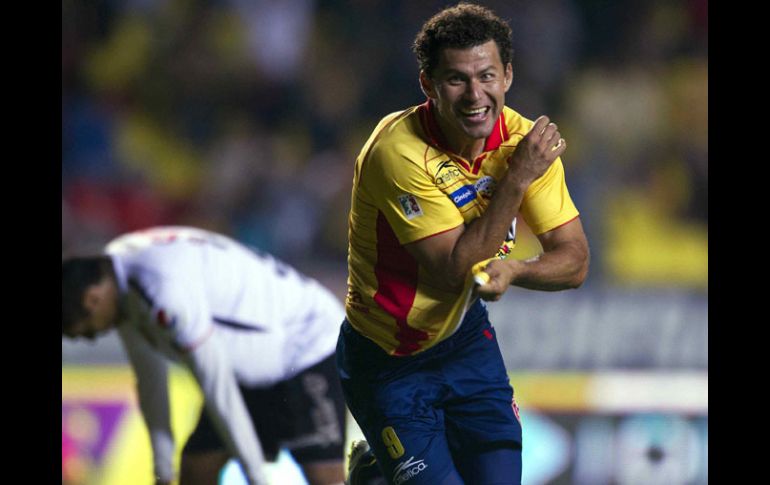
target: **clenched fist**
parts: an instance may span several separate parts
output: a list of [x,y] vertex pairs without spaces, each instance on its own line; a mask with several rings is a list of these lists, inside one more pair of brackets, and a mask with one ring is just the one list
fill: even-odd
[[519,143],[509,161],[508,170],[512,172],[520,183],[527,186],[545,173],[555,159],[561,155],[566,149],[566,142],[561,136],[555,123],[551,123],[548,117],[543,115],[536,120],[532,128]]

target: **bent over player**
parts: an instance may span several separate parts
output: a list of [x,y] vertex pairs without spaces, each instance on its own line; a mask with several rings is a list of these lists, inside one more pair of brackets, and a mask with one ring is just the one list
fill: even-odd
[[[372,450],[354,448],[350,478],[369,475],[375,462],[388,482],[396,485],[519,484],[521,479],[521,427],[511,385],[483,300],[498,300],[510,285],[549,291],[577,288],[585,279],[588,267],[588,246],[575,205],[568,194],[561,157],[567,146],[554,123],[543,115],[533,122],[503,104],[512,82],[511,28],[487,8],[464,3],[439,12],[424,24],[413,45],[420,65],[419,81],[427,102],[383,117],[363,147],[355,165],[349,224],[349,273],[346,312],[337,347],[337,361],[346,401]],[[525,262],[506,257],[515,243],[515,222],[521,215],[544,247],[540,257]],[[479,287],[474,286],[474,268],[487,277]]]
[[205,410],[182,452],[180,484],[216,484],[218,473],[231,456],[238,460],[250,484],[265,484],[263,462],[274,460],[280,447],[288,448],[310,484],[341,484],[344,478],[343,459],[345,408],[332,354],[343,313],[342,305],[326,288],[270,256],[252,250],[223,235],[187,227],[159,227],[123,235],[108,244],[104,255],[68,259],[62,263],[62,335],[92,338],[103,332],[116,327],[136,375],[140,408],[150,433],[157,484],[168,484],[176,477],[172,466],[175,449],[170,424],[166,358],[188,365],[204,393]]

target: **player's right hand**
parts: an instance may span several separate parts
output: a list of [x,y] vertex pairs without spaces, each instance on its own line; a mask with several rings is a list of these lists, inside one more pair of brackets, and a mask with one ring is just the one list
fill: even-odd
[[566,141],[561,137],[556,124],[551,122],[547,116],[543,115],[536,120],[532,128],[519,143],[509,161],[509,168],[523,184],[527,185],[543,175],[551,165],[566,149]]
[[473,297],[477,296],[486,301],[498,301],[507,290],[510,285],[516,269],[516,265],[520,263],[516,260],[502,260],[494,259],[488,263],[485,267],[474,276],[474,280],[476,280],[475,276],[480,276],[483,272],[486,276],[475,282]]

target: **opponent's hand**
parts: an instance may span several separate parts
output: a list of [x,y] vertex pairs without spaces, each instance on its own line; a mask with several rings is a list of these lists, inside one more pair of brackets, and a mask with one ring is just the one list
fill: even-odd
[[555,123],[550,122],[549,118],[543,115],[536,120],[532,128],[519,143],[509,161],[509,171],[513,172],[522,183],[528,185],[546,172],[556,158],[560,156],[566,149],[566,142],[561,136]]
[[[475,295],[486,301],[498,301],[509,287],[517,270],[518,266],[522,264],[520,261],[513,259],[505,260],[492,260],[482,271],[489,277],[487,282],[483,284],[477,284],[474,289]],[[485,281],[488,278],[482,276]]]

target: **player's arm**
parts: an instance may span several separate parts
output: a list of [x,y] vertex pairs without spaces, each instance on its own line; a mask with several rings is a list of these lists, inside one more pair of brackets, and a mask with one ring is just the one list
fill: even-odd
[[168,364],[165,358],[157,353],[134,327],[127,324],[118,327],[118,331],[136,377],[139,406],[150,436],[153,458],[155,479],[158,484],[171,483],[174,478],[173,460],[175,452],[175,445],[170,422],[169,400],[167,376],[168,372]]
[[238,458],[251,485],[268,484],[264,474],[264,456],[250,417],[236,381],[234,373],[226,352],[214,331],[205,340],[186,352],[185,361],[192,371],[203,392],[205,401],[205,410],[212,420],[228,450]]
[[405,245],[405,249],[431,274],[436,276],[436,282],[444,285],[447,290],[460,291],[473,265],[494,255],[505,238],[514,218],[518,215],[525,192],[531,183],[544,174],[550,166],[566,149],[566,144],[560,135],[555,124],[549,122],[547,117],[541,116],[520,143],[510,159],[508,169],[500,181],[484,214],[467,225],[461,225],[448,231]]
[[509,284],[535,290],[548,291],[556,291],[580,287],[587,275],[590,257],[588,243],[579,217],[565,224],[538,236],[544,252],[537,257],[524,261],[511,258],[504,260],[494,260],[487,265],[484,271],[490,276],[490,281],[478,288],[478,295],[485,300],[498,300],[506,290]]

